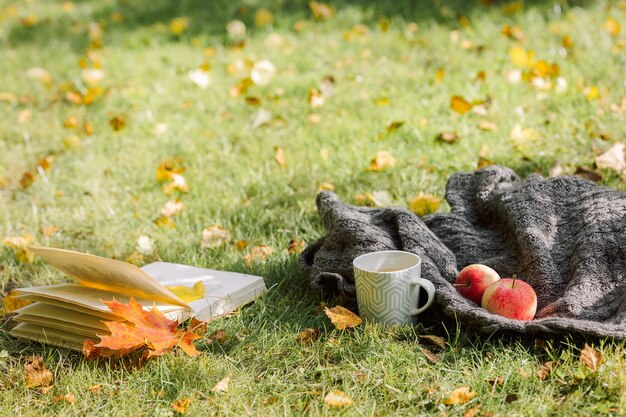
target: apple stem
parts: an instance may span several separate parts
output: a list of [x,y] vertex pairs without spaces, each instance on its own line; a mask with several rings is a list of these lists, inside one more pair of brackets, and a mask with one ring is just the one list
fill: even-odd
[[512,280],[513,280],[511,285],[511,289],[515,288],[516,278],[517,280],[517,275],[515,274],[513,274]]
[[467,283],[465,284],[453,284],[454,287],[469,287],[469,284]]

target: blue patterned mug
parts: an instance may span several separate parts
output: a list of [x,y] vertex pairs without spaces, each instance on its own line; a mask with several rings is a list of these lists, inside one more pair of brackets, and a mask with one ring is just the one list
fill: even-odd
[[[388,325],[410,323],[415,323],[419,313],[427,309],[434,302],[435,292],[434,285],[428,280],[421,278],[421,258],[413,253],[401,251],[380,251],[362,255],[353,260],[353,264],[359,314],[364,319],[383,323]],[[423,306],[419,307],[420,287],[426,291],[428,298]]]

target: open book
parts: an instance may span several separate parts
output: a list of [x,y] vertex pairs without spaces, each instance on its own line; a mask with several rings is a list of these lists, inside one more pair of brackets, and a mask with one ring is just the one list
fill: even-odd
[[[128,263],[72,251],[41,247],[30,247],[31,250],[75,280],[75,283],[40,286],[18,289],[22,298],[34,302],[17,310],[15,319],[19,324],[10,331],[13,336],[80,350],[85,339],[99,340],[98,335],[110,334],[102,321],[123,321],[122,317],[112,313],[103,301],[117,300],[127,304],[132,297],[146,309],[155,307],[170,319],[183,320],[191,316],[204,321],[231,311],[261,296],[266,290],[263,278],[245,274],[207,269],[165,262],[155,262],[140,268]],[[192,286],[199,281],[204,282],[205,294],[202,298],[186,303],[165,286]]]

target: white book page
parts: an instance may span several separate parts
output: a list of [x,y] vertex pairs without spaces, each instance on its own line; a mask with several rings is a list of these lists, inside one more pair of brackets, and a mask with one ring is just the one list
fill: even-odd
[[196,282],[203,281],[206,290],[204,298],[187,303],[192,310],[195,317],[201,320],[207,320],[212,317],[229,312],[248,302],[253,300],[267,291],[262,277],[234,272],[222,271],[164,262],[155,262],[140,268],[162,285],[173,286],[181,286],[193,287]]

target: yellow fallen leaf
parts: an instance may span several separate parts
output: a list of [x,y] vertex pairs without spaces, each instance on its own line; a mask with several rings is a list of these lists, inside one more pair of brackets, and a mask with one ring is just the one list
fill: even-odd
[[468,112],[473,108],[473,104],[467,101],[461,96],[456,95],[451,97],[450,104],[451,109],[456,112],[460,114],[464,114]]
[[329,19],[335,16],[336,10],[332,5],[315,1],[310,1],[309,6],[313,15],[314,19],[319,21]]
[[12,289],[2,300],[2,310],[0,310],[0,316],[3,312],[6,313],[11,313],[16,310],[32,303],[32,302],[19,297],[20,293]]
[[251,265],[256,261],[263,261],[269,257],[273,252],[273,248],[267,245],[260,245],[254,247],[250,249],[247,255],[245,255],[244,259],[247,265]]
[[191,399],[189,398],[184,398],[174,401],[171,405],[172,407],[177,413],[182,414],[186,414],[191,404]]
[[467,387],[460,387],[455,389],[451,392],[450,396],[443,401],[445,405],[463,404],[475,397],[477,394],[476,392],[472,391]]
[[211,389],[212,392],[220,393],[224,393],[228,391],[229,383],[229,377],[224,377],[224,378],[214,385]]
[[391,123],[386,127],[386,132],[388,133],[392,133],[397,130],[405,124],[405,122],[403,121],[395,121]]
[[76,402],[76,398],[74,394],[72,393],[67,393],[64,395],[58,395],[53,398],[54,403],[55,402],[66,402],[72,404]]
[[34,260],[34,253],[28,247],[28,246],[32,240],[32,235],[27,234],[23,236],[9,237],[4,239],[3,244],[11,248],[14,252],[17,259],[21,262],[31,264]]
[[368,167],[368,171],[381,171],[387,168],[392,167],[396,164],[396,160],[389,152],[385,151],[379,151],[376,155],[371,161]]
[[441,199],[433,195],[421,192],[409,202],[409,210],[421,217],[422,216],[436,212],[441,202]]
[[41,226],[40,229],[41,233],[45,236],[51,236],[59,232],[59,228],[53,225],[49,226]]
[[309,105],[313,108],[317,108],[323,106],[325,102],[325,97],[318,89],[314,88],[313,88],[309,90],[307,97],[307,101]]
[[354,402],[347,394],[342,391],[338,390],[333,390],[326,395],[323,400],[325,404],[335,407],[344,407],[352,405]]
[[164,194],[168,195],[175,191],[186,193],[189,192],[189,187],[184,176],[181,174],[172,173],[170,176],[170,182],[163,185],[163,190]]
[[316,341],[320,333],[320,329],[314,328],[307,328],[299,333],[296,338],[296,342],[300,344],[304,344],[311,343]]
[[200,299],[204,297],[206,291],[204,282],[201,280],[196,282],[192,288],[185,286],[164,286],[169,290],[179,297],[181,299],[187,303]]
[[335,190],[335,188],[334,184],[328,182],[324,182],[319,185],[317,191],[318,193],[324,190],[328,190],[333,191]]
[[260,28],[263,28],[273,23],[274,19],[273,13],[269,9],[265,8],[261,8],[256,11],[255,16],[255,25]]
[[621,26],[619,22],[615,19],[611,17],[607,18],[603,25],[603,30],[609,34],[614,37],[618,36],[621,29]]
[[205,228],[202,232],[201,248],[215,248],[220,246],[231,241],[232,237],[231,233],[220,225],[214,224]]
[[480,412],[482,406],[480,405],[482,404],[478,404],[478,405],[474,407],[467,410],[463,415],[463,417],[473,417],[477,416]]
[[338,330],[344,330],[347,328],[352,328],[356,327],[362,323],[362,319],[357,315],[351,311],[341,306],[336,306],[332,308],[325,307],[324,311],[325,313]]
[[103,384],[94,384],[88,388],[89,392],[90,392],[93,394],[97,394],[101,392],[103,387]]
[[517,45],[510,48],[508,52],[509,57],[512,63],[516,66],[522,68],[531,68],[535,63],[535,53],[531,50],[527,50],[520,46]]
[[275,148],[275,161],[283,168],[287,166],[286,158],[284,152],[283,148],[279,146]]
[[183,159],[179,157],[169,157],[160,161],[159,167],[157,168],[156,175],[157,180],[161,182],[167,181],[171,179],[171,174],[182,174],[185,170]]
[[495,123],[487,121],[483,121],[478,124],[479,129],[487,131],[493,131],[497,130],[497,126]]
[[172,19],[169,25],[169,30],[172,35],[178,36],[185,32],[188,29],[190,22],[188,18],[183,16],[184,17],[177,17]]
[[586,368],[592,371],[597,373],[602,363],[603,357],[601,352],[585,343],[584,347],[580,353],[580,360]]

